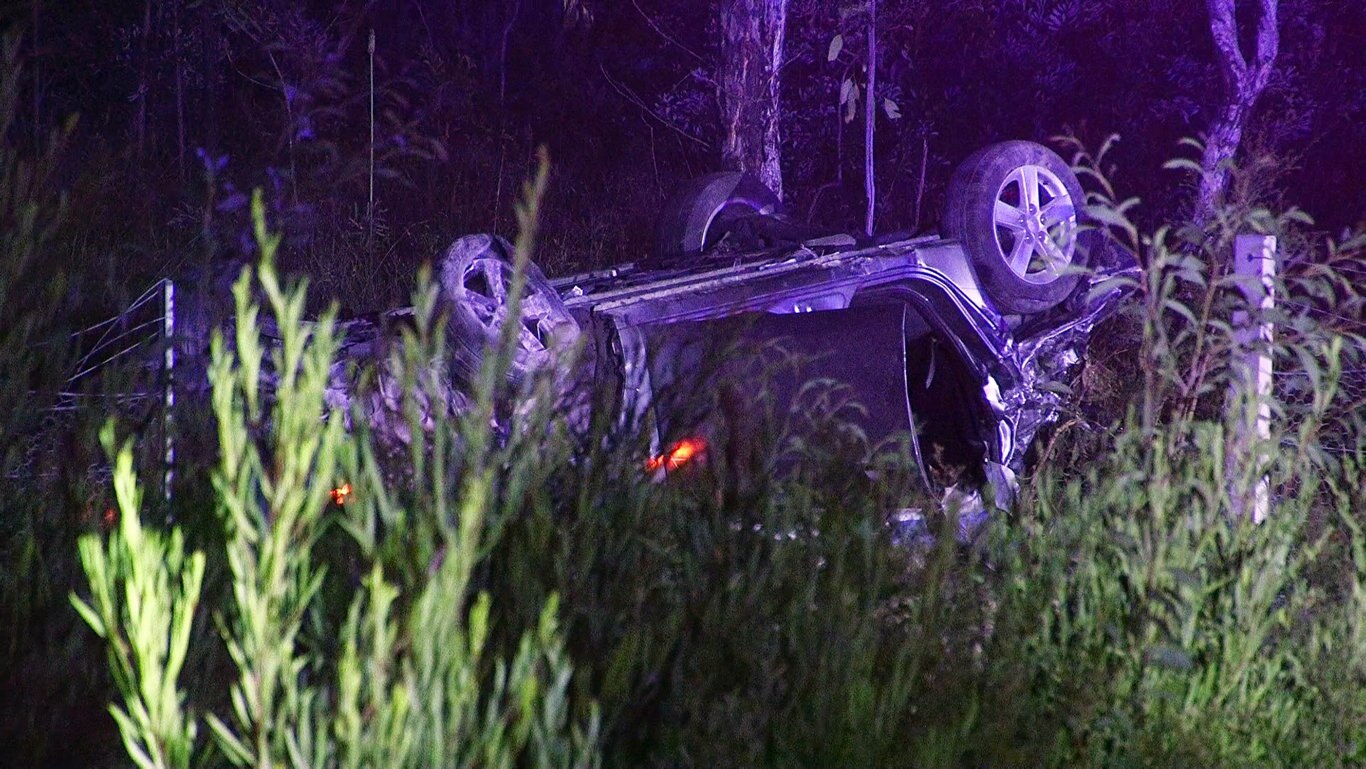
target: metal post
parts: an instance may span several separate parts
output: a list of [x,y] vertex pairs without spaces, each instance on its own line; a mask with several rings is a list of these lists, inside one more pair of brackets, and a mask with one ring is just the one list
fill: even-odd
[[175,323],[174,284],[169,278],[163,281],[163,292],[164,312],[163,316],[164,356],[164,397],[163,430],[164,455],[163,494],[169,517],[174,475],[175,449],[173,428],[175,345]]
[[[1229,460],[1237,462],[1247,458],[1262,466],[1269,459],[1265,448],[1270,439],[1272,381],[1273,377],[1271,345],[1273,338],[1272,324],[1264,321],[1254,324],[1247,311],[1236,311],[1233,316],[1236,376],[1234,386],[1242,391],[1232,393],[1232,402],[1246,409],[1235,422],[1235,444]],[[1263,235],[1239,235],[1235,240],[1234,274],[1241,277],[1239,285],[1249,305],[1258,307],[1263,315],[1274,306],[1273,278],[1276,272],[1276,237]],[[1269,479],[1263,475],[1257,482],[1252,495],[1252,510],[1242,510],[1245,497],[1231,488],[1234,509],[1260,523],[1267,517],[1270,507]],[[1259,447],[1253,455],[1247,455],[1251,445]]]

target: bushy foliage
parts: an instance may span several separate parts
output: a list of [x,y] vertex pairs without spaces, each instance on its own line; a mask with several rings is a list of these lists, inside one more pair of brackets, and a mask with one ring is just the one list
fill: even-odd
[[[279,238],[266,232],[259,195],[254,208],[263,259],[255,273],[282,338],[268,356],[262,344],[249,272],[235,286],[238,322],[231,346],[221,333],[215,335],[211,377],[221,456],[213,480],[225,551],[212,557],[227,563],[224,591],[207,599],[228,657],[227,715],[203,711],[224,698],[200,684],[191,699],[180,679],[189,646],[212,643],[207,626],[195,623],[207,555],[189,551],[178,528],[164,534],[144,528],[130,451],[118,451],[115,474],[121,522],[104,546],[94,534],[82,540],[81,559],[91,584],[92,601],[72,600],[89,625],[106,641],[123,703],[111,708],[129,754],[140,768],[184,767],[206,760],[237,766],[429,766],[458,765],[588,767],[596,764],[596,715],[570,722],[571,664],[563,652],[553,595],[505,660],[488,647],[493,600],[471,584],[483,550],[496,445],[464,442],[465,471],[448,487],[439,452],[430,476],[417,472],[431,510],[412,510],[386,494],[382,481],[363,487],[367,505],[348,505],[328,491],[340,485],[340,467],[374,466],[374,448],[363,436],[348,436],[341,413],[326,413],[324,395],[338,342],[330,315],[306,327],[303,322],[304,288],[282,288],[272,262]],[[430,559],[417,569],[401,569],[381,557],[412,517],[432,524],[421,541]],[[343,574],[328,573],[327,530],[335,525],[353,534],[358,557]],[[487,414],[498,378],[490,365],[476,409]],[[444,418],[433,437],[438,446],[455,440],[454,422]],[[276,374],[274,391],[261,390],[263,366]],[[419,331],[430,330],[433,305],[426,301]],[[207,724],[213,747],[196,741],[200,723]],[[338,602],[347,607],[341,617],[328,615]],[[375,532],[373,515],[390,525]]]
[[0,149],[0,686],[10,691],[27,690],[50,704],[44,708],[23,707],[8,701],[0,709],[0,743],[11,746],[9,761],[24,764],[41,762],[53,746],[52,732],[83,710],[82,698],[90,692],[102,693],[105,680],[100,666],[84,661],[73,618],[60,597],[76,583],[80,573],[69,557],[79,532],[97,526],[101,509],[84,496],[94,487],[83,460],[98,455],[83,439],[94,439],[85,414],[53,413],[63,391],[82,389],[67,380],[74,357],[68,277],[60,257],[69,246],[73,221],[61,183],[66,144],[75,121],[18,142],[10,140],[22,127],[24,73],[20,38],[12,33],[0,40]]
[[[935,504],[916,491],[896,446],[871,447],[851,424],[838,386],[812,384],[800,410],[740,421],[727,383],[719,380],[699,408],[722,416],[706,459],[660,480],[641,470],[647,443],[601,403],[589,425],[560,397],[556,375],[507,380],[508,345],[485,359],[468,412],[441,409],[445,347],[434,288],[418,289],[415,324],[389,352],[388,370],[403,375],[409,444],[384,454],[359,419],[352,434],[323,405],[336,347],[330,319],[304,324],[302,290],[282,290],[268,260],[257,272],[283,341],[267,356],[247,278],[238,283],[236,337],[216,343],[214,402],[222,457],[213,477],[225,550],[203,556],[226,566],[221,587],[198,586],[202,565],[177,534],[140,528],[129,454],[119,453],[115,477],[123,518],[105,546],[92,537],[81,548],[93,595],[81,613],[109,640],[125,746],[148,765],[185,765],[188,756],[240,765],[456,764],[478,756],[561,766],[590,762],[597,744],[609,766],[1336,766],[1361,766],[1366,726],[1366,554],[1359,478],[1366,454],[1361,425],[1341,413],[1361,340],[1309,298],[1338,284],[1356,241],[1334,247],[1331,260],[1296,253],[1281,282],[1275,355],[1310,380],[1310,388],[1275,387],[1270,435],[1248,430],[1251,400],[1230,354],[1249,351],[1229,313],[1248,308],[1236,279],[1205,267],[1226,243],[1216,231],[1141,232],[1096,167],[1105,151],[1077,156],[1097,181],[1093,214],[1143,265],[1126,323],[1136,324],[1138,378],[1120,419],[1088,424],[1080,412],[1059,434],[1014,511],[1003,511],[979,541],[895,542],[887,511]],[[214,698],[176,681],[186,649],[222,637],[228,652],[216,675],[230,695]],[[1298,219],[1254,212],[1237,227],[1267,227],[1293,244]],[[534,242],[534,209],[523,209],[517,262],[523,266]],[[218,630],[188,621],[198,600],[216,607]],[[345,479],[353,486],[344,506],[328,506],[325,491]],[[1273,511],[1264,524],[1248,518],[1262,486]],[[273,395],[259,389],[263,370],[279,380]],[[267,257],[277,241],[258,230]],[[216,753],[198,736],[207,722]]]

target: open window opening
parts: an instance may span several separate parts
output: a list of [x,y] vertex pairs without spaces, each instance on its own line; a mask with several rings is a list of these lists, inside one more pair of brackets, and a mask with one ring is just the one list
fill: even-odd
[[916,431],[917,451],[928,480],[939,488],[961,483],[980,487],[985,481],[985,462],[989,458],[987,426],[989,421],[981,383],[962,359],[957,349],[915,311],[909,310],[906,316],[906,337],[907,393]]

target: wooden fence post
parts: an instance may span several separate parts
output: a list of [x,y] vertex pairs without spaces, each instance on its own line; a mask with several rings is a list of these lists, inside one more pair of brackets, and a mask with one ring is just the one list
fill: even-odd
[[[1233,313],[1234,343],[1234,378],[1230,401],[1236,407],[1244,410],[1234,421],[1234,437],[1229,458],[1231,463],[1250,461],[1260,466],[1268,460],[1266,445],[1270,441],[1271,399],[1273,378],[1272,344],[1273,338],[1272,324],[1264,319],[1256,323],[1248,312],[1240,310]],[[1274,307],[1273,279],[1276,273],[1276,237],[1265,235],[1246,234],[1235,237],[1234,274],[1240,277],[1239,285],[1249,305],[1257,307],[1264,313]],[[1270,480],[1263,475],[1257,482],[1250,500],[1237,489],[1230,488],[1233,509],[1241,515],[1250,515],[1257,524],[1266,519],[1270,509]],[[1251,501],[1251,510],[1243,509],[1247,501]],[[1236,468],[1231,477],[1241,477]]]

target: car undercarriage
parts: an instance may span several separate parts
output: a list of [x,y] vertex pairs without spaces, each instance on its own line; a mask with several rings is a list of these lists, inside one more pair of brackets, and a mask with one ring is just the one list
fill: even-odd
[[[520,307],[513,367],[522,373],[559,363],[566,350],[588,338],[596,379],[617,391],[620,416],[650,421],[655,451],[705,427],[675,418],[657,395],[699,368],[698,349],[736,341],[782,345],[805,364],[785,374],[789,398],[809,380],[825,379],[845,384],[864,407],[860,425],[872,440],[909,433],[922,475],[932,487],[931,459],[964,468],[973,485],[1012,479],[1024,469],[1026,450],[1039,431],[1057,418],[1064,405],[1056,385],[1083,356],[1092,330],[1124,296],[1110,279],[1123,270],[1102,264],[1100,233],[1086,224],[1079,183],[1057,156],[1036,144],[1007,141],[970,157],[954,178],[943,234],[866,238],[823,230],[786,219],[776,198],[742,174],[717,174],[686,186],[662,213],[655,252],[639,261],[550,280],[529,263]],[[512,246],[497,236],[473,235],[456,240],[441,262],[442,286],[461,356],[477,359],[502,330],[515,271]],[[732,377],[753,370],[731,366]]]

